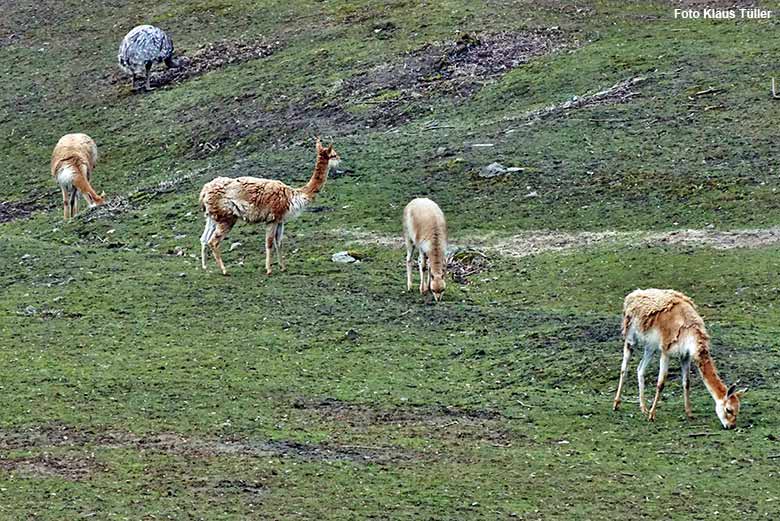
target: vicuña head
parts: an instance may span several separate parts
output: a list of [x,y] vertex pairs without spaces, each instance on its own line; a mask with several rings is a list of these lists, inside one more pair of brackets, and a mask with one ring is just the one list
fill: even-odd
[[322,161],[327,161],[328,167],[333,168],[337,166],[340,162],[340,157],[331,144],[327,147],[323,147],[319,137],[316,138],[316,146],[318,154],[318,159]]
[[433,267],[431,267],[431,275],[432,279],[431,281],[430,288],[435,300],[438,302],[442,299],[443,294],[446,288],[446,283],[444,277],[445,276],[444,271],[437,272],[433,271]]
[[715,409],[716,413],[724,428],[731,429],[736,426],[736,421],[740,408],[740,400],[746,389],[737,390],[737,384],[733,383],[728,389],[724,398],[716,401]]

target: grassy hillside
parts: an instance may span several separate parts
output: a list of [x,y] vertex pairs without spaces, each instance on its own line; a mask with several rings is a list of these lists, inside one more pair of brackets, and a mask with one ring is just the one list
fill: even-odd
[[[780,515],[777,475],[780,414],[773,406],[780,374],[778,291],[780,241],[743,242],[738,246],[631,239],[647,231],[765,229],[780,225],[777,131],[779,104],[768,93],[778,54],[777,20],[681,21],[671,15],[683,2],[480,2],[347,1],[23,2],[7,6],[0,20],[0,152],[5,164],[0,203],[0,519],[659,519],[774,519]],[[749,386],[736,431],[722,431],[698,373],[693,380],[694,421],[683,415],[678,362],[674,361],[656,423],[648,423],[639,412],[633,362],[622,411],[611,411],[621,358],[620,315],[623,295],[638,287],[675,287],[696,299],[713,335],[713,352],[723,377]],[[333,143],[343,160],[311,209],[286,227],[287,272],[263,275],[262,228],[238,224],[223,245],[230,278],[199,268],[201,217],[196,198],[202,184],[217,175],[274,177],[295,186],[306,182],[314,165],[314,135]],[[453,244],[479,246],[488,258],[466,282],[449,279],[444,303],[437,305],[405,291],[403,253],[398,247],[401,208],[420,194],[436,198],[447,215]],[[62,223],[61,196],[48,171],[51,150],[61,134],[88,132],[102,153],[92,184],[110,198],[107,206]],[[116,67],[116,51],[124,34],[140,22],[162,26],[194,65],[168,84],[161,70],[152,93],[133,92]],[[536,229],[540,254],[498,247]],[[478,174],[495,160],[521,171],[488,179]],[[615,231],[627,238],[587,246],[586,233]],[[554,229],[573,233],[565,252],[548,244]],[[331,254],[349,248],[362,262],[333,264]]]

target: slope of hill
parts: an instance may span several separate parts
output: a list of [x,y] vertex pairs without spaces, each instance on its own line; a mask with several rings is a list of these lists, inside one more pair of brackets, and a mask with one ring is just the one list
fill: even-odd
[[[417,1],[309,1],[65,2],[21,0],[5,7],[0,23],[0,151],[4,167],[0,196],[0,519],[470,519],[777,518],[778,412],[772,407],[780,374],[777,298],[779,204],[776,123],[780,105],[768,92],[778,50],[777,20],[674,20],[673,11],[690,2]],[[675,287],[696,299],[714,337],[713,353],[723,376],[749,385],[737,431],[722,431],[698,374],[693,384],[694,421],[684,418],[676,361],[655,424],[639,414],[633,377],[620,413],[610,411],[621,359],[620,316],[623,295],[638,287]],[[334,144],[343,160],[311,209],[286,227],[288,272],[263,275],[263,228],[238,224],[224,245],[231,277],[198,268],[202,217],[196,199],[202,184],[216,176],[255,175],[302,186],[314,165],[314,135]],[[448,216],[452,242],[460,247],[443,304],[433,305],[405,288],[399,212],[411,197],[433,196]],[[102,152],[92,183],[110,202],[63,224],[58,190],[47,171],[52,147],[61,135],[76,131],[91,134]],[[116,67],[116,50],[125,33],[142,22],[166,29],[190,64],[185,71],[156,71],[151,93],[134,92]],[[330,255],[348,249],[362,262],[336,265]],[[495,161],[515,171],[484,178],[483,169]]]

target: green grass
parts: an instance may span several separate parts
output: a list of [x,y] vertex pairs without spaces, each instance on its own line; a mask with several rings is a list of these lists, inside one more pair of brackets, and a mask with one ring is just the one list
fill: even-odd
[[[731,250],[622,244],[516,258],[491,254],[492,267],[463,286],[449,280],[444,302],[436,306],[405,290],[401,250],[350,243],[342,229],[399,236],[401,207],[413,196],[432,195],[446,211],[453,242],[481,236],[498,239],[526,230],[665,230],[712,225],[724,229],[776,226],[780,216],[775,155],[777,104],[768,97],[776,22],[674,22],[668,4],[593,2],[580,11],[554,2],[535,3],[294,1],[282,3],[220,0],[104,6],[96,3],[17,2],[0,24],[1,34],[17,34],[0,49],[0,150],[6,170],[0,201],[36,203],[34,216],[0,225],[0,519],[659,519],[773,519],[780,514],[776,489],[779,416],[773,405],[780,375],[777,299],[778,246]],[[713,353],[723,378],[749,385],[736,431],[721,431],[711,399],[696,375],[692,394],[695,419],[685,420],[676,361],[655,424],[640,415],[633,366],[621,412],[610,411],[621,358],[619,327],[623,295],[640,286],[678,288],[695,298],[713,336]],[[303,185],[312,170],[314,134],[333,142],[349,171],[329,180],[316,204],[326,211],[305,214],[286,228],[287,272],[263,275],[262,228],[238,224],[224,245],[243,243],[224,257],[232,276],[200,271],[198,238],[203,228],[196,202],[201,183],[218,175],[258,175]],[[570,47],[518,66],[465,99],[435,92],[415,99],[393,84],[360,101],[349,97],[350,80],[463,31],[517,31],[560,26]],[[185,54],[210,41],[264,37],[281,43],[268,58],[222,68],[149,94],[131,94],[123,80],[112,84],[115,51],[125,30],[148,20],[169,30]],[[58,192],[48,173],[49,154],[60,134],[81,130],[95,137],[102,154],[92,183],[111,196],[130,196],[131,208],[113,215],[90,213],[62,224]],[[576,109],[528,125],[524,114],[643,75],[629,101]],[[484,179],[475,174],[493,160],[527,169],[511,177]],[[358,247],[360,264],[334,264],[332,252]],[[154,191],[158,182],[189,175],[169,190]],[[723,90],[711,96],[695,94],[711,87]]]

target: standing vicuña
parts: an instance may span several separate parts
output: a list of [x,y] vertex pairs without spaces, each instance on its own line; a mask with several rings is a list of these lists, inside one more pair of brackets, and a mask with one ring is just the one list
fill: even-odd
[[64,209],[64,220],[72,217],[78,212],[78,194],[81,193],[90,207],[104,204],[104,194],[98,195],[90,184],[90,179],[98,158],[98,152],[95,142],[85,134],[77,133],[64,135],[56,145],[53,151],[51,162],[51,173],[60,187],[62,192]]
[[317,157],[314,171],[308,183],[301,188],[294,189],[279,181],[250,177],[241,177],[234,179],[223,177],[218,177],[204,185],[200,195],[200,204],[206,219],[205,229],[201,237],[202,267],[206,270],[206,245],[210,246],[217,263],[223,274],[227,274],[220,252],[219,245],[239,218],[250,223],[263,223],[267,225],[265,245],[266,249],[266,272],[270,276],[272,248],[276,250],[281,271],[285,269],[281,248],[285,222],[299,215],[304,208],[313,201],[326,181],[329,168],[337,165],[340,159],[332,144],[323,148],[318,137],[316,145]]
[[425,295],[430,287],[436,301],[441,299],[446,286],[444,278],[446,265],[447,229],[445,217],[439,206],[432,200],[425,198],[415,198],[405,207],[403,215],[403,226],[407,252],[406,258],[407,280],[407,290],[412,291],[412,259],[415,248],[419,250],[418,259],[421,280],[420,285],[420,293]]
[[[673,290],[647,289],[634,291],[625,297],[622,330],[625,339],[620,378],[613,408],[617,410],[621,402],[621,393],[630,356],[634,346],[644,343],[644,355],[637,370],[640,408],[653,422],[667,375],[670,354],[677,354],[681,359],[685,411],[688,418],[692,417],[689,397],[691,360],[696,363],[705,385],[715,401],[716,413],[724,428],[734,428],[740,407],[740,398],[745,390],[736,391],[736,383],[728,388],[719,377],[710,354],[709,336],[692,300],[683,294]],[[644,373],[655,351],[660,351],[661,357],[655,397],[648,414],[644,397]]]

